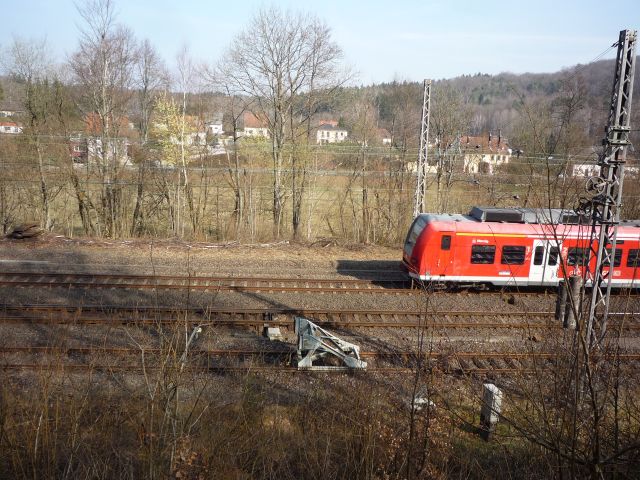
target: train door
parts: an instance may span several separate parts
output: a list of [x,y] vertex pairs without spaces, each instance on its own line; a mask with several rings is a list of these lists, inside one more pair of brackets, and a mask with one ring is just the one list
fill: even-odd
[[455,232],[451,231],[442,231],[440,239],[440,251],[438,256],[437,265],[438,275],[443,276],[451,275],[454,273],[453,266],[453,250],[452,244]]
[[561,248],[561,244],[555,241],[541,240],[534,240],[533,245],[533,251],[531,257],[531,261],[529,277],[529,284],[557,285],[558,281],[559,260]]

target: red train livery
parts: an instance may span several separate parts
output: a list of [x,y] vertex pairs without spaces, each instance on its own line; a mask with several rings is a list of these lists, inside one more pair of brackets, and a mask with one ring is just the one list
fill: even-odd
[[[577,224],[578,217],[574,213],[553,209],[504,209],[475,207],[469,215],[421,214],[415,219],[409,231],[404,245],[403,262],[411,277],[422,281],[460,284],[489,284],[505,286],[554,286],[571,274],[583,274],[587,267],[595,268],[596,257],[589,247],[590,226]],[[640,220],[619,223],[613,270],[612,287],[640,288]]]

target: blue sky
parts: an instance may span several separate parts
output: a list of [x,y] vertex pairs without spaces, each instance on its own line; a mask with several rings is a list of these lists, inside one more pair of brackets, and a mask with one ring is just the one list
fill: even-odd
[[[448,78],[462,74],[512,72],[549,72],[592,60],[616,41],[620,29],[640,27],[640,0],[622,0],[608,6],[601,0],[547,0],[523,1],[517,0],[449,1],[427,0],[420,1],[400,0],[324,0],[309,2],[286,0],[270,2],[247,0],[242,1],[188,0],[116,0],[119,21],[132,29],[138,38],[149,38],[170,66],[182,45],[187,44],[196,59],[214,63],[259,7],[273,4],[314,14],[325,20],[332,29],[334,39],[343,49],[346,62],[359,72],[358,83],[366,84],[399,79]],[[62,60],[76,48],[80,20],[73,0],[24,0],[13,2],[5,1],[2,9],[3,27],[0,31],[0,48],[8,46],[14,34],[26,38],[46,38],[53,53]],[[612,58],[616,50],[610,50],[605,58]]]

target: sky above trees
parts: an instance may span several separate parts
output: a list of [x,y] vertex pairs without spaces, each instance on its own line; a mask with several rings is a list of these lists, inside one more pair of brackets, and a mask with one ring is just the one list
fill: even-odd
[[[195,58],[209,63],[217,61],[239,31],[243,29],[258,8],[271,4],[317,15],[331,27],[334,39],[344,51],[346,62],[359,72],[357,83],[367,84],[397,79],[448,78],[463,74],[511,72],[549,72],[573,65],[592,61],[615,41],[621,29],[640,27],[629,23],[640,20],[640,1],[622,0],[613,7],[596,0],[582,0],[525,2],[509,0],[461,1],[431,0],[367,1],[325,0],[318,2],[275,1],[270,3],[258,0],[239,2],[145,0],[127,1],[116,1],[118,21],[130,27],[138,38],[148,38],[170,64],[182,46],[187,45]],[[77,46],[79,17],[73,0],[22,0],[3,8],[3,27],[0,31],[0,48],[7,47],[16,35],[26,39],[46,37],[53,54],[62,62]],[[610,49],[603,58],[613,58],[616,49]]]

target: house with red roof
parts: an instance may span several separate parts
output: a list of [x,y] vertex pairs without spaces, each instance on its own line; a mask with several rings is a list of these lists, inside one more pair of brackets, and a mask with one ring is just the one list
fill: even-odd
[[509,146],[507,139],[502,137],[501,133],[494,135],[490,132],[488,134],[480,136],[462,136],[460,139],[460,147],[463,154],[463,168],[464,172],[469,174],[484,173],[493,174],[496,168],[501,165],[509,163],[511,159],[512,150]]
[[22,133],[22,125],[16,122],[10,121],[0,121],[0,134],[18,134]]
[[321,144],[338,143],[346,141],[348,137],[348,130],[338,126],[338,122],[333,120],[323,120],[316,129],[316,143]]
[[261,115],[257,115],[251,112],[244,112],[242,119],[243,130],[242,131],[244,136],[249,137],[257,137],[268,138],[270,137],[268,120]]

